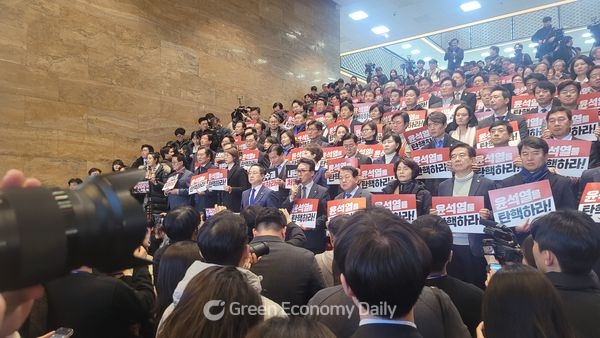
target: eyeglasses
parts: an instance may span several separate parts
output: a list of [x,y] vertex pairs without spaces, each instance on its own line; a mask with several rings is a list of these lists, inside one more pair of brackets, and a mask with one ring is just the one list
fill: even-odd
[[589,78],[592,79],[600,79],[600,74],[591,74]]
[[464,153],[460,153],[458,154],[454,154],[451,156],[451,160],[452,158],[453,160],[459,158],[457,159],[462,159],[470,157],[467,155],[469,154]]
[[362,132],[369,132],[373,130],[368,128],[364,128],[363,127]]
[[563,123],[567,121],[567,118],[565,117],[558,117],[560,118],[553,119],[549,119],[548,122],[549,124],[553,124],[558,122],[559,123]]
[[346,148],[352,148],[356,147],[356,144],[343,144],[343,147]]
[[578,93],[579,92],[575,89],[571,89],[573,90],[563,90],[558,93],[560,94],[564,94],[562,95],[569,94],[574,95]]

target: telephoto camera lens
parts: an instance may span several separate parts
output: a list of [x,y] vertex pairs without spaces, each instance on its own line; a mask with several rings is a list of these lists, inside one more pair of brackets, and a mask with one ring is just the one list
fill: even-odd
[[140,204],[131,193],[132,187],[144,177],[144,171],[132,170],[91,177],[76,190],[47,187],[19,188],[10,188],[0,191],[0,268],[3,273],[0,283],[0,291],[15,289],[37,284],[67,274],[72,270],[84,265],[107,271],[115,271],[143,264],[142,260],[135,258],[132,253],[142,242],[146,232],[146,216]]
[[251,243],[249,244],[250,248],[249,248],[251,253],[253,253],[258,257],[268,254],[269,254],[270,250],[269,246],[264,242],[258,242],[256,243]]

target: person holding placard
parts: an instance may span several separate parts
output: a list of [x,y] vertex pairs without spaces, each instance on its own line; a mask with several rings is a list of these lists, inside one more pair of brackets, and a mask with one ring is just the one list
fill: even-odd
[[480,129],[489,127],[494,121],[517,121],[519,128],[519,132],[521,139],[523,139],[528,136],[528,130],[526,121],[520,116],[513,114],[509,111],[509,107],[511,96],[509,91],[505,88],[501,86],[497,86],[492,89],[490,100],[490,105],[494,112],[492,116],[479,121],[478,126]]
[[398,153],[403,144],[401,138],[398,134],[387,133],[382,136],[382,143],[384,155],[377,159],[373,160],[373,164],[394,164],[396,163],[401,159]]
[[340,169],[340,187],[341,193],[334,198],[337,199],[360,198],[366,198],[366,206],[371,206],[371,192],[364,190],[358,186],[359,180],[359,170],[351,166],[345,166]]
[[428,214],[432,206],[432,200],[431,193],[427,190],[422,182],[416,180],[416,178],[420,173],[420,167],[416,162],[409,158],[403,157],[394,165],[394,169],[396,180],[391,181],[387,186],[383,188],[382,193],[387,194],[413,194],[416,196],[417,208],[417,216]]
[[177,153],[172,156],[172,165],[173,171],[165,183],[163,189],[167,198],[169,210],[173,210],[183,205],[191,205],[191,199],[188,191],[193,173],[185,168],[184,163],[185,154]]
[[[431,142],[429,144],[425,145],[423,149],[430,149],[449,148],[461,142],[451,137],[448,133],[445,132],[447,125],[447,116],[441,112],[433,112],[427,116],[425,120],[425,124],[432,138]],[[426,189],[430,191],[432,195],[437,195],[437,190],[439,185],[444,179],[428,179],[424,181]]]
[[[208,147],[202,147],[197,150],[196,155],[196,163],[198,166],[194,171],[194,175],[197,175],[207,173],[209,169],[218,169],[212,162],[213,158],[213,153]],[[217,192],[213,191],[205,190],[207,191],[201,191],[196,193],[193,198],[194,208],[202,214],[206,208],[213,208],[217,202],[218,196]]]
[[225,162],[227,165],[227,184],[224,188],[224,190],[221,194],[221,204],[225,206],[229,210],[236,212],[240,212],[241,208],[242,194],[244,190],[248,189],[250,185],[246,171],[239,165],[239,153],[237,149],[233,148],[225,149]]
[[[454,177],[446,180],[439,184],[438,196],[484,196],[484,208],[479,211],[481,220],[490,220],[492,217],[490,200],[487,191],[496,189],[496,185],[493,181],[473,172],[473,164],[475,163],[476,153],[474,148],[465,144],[457,144],[450,148],[450,155]],[[485,279],[485,270],[486,262],[483,258],[482,240],[484,236],[480,234],[453,233],[453,249],[454,257],[448,266],[451,275],[483,288]]]
[[325,251],[326,239],[325,227],[326,217],[326,205],[329,198],[329,193],[327,189],[313,182],[313,178],[315,174],[315,161],[305,158],[301,158],[298,162],[296,171],[298,184],[293,186],[290,190],[289,197],[284,200],[281,206],[291,212],[295,199],[319,199],[316,226],[314,229],[304,229],[307,240],[305,247],[317,254]]
[[345,150],[345,158],[357,158],[359,166],[365,164],[372,164],[371,158],[364,155],[359,152],[357,147],[358,143],[358,138],[355,134],[352,133],[344,135],[342,139],[342,145]]
[[[554,203],[556,209],[577,209],[577,203],[570,180],[566,177],[550,172],[546,164],[547,163],[549,148],[548,143],[543,139],[535,137],[527,137],[520,142],[518,146],[519,154],[522,160],[522,168],[521,172],[503,180],[498,184],[502,187],[511,187],[526,183],[531,183],[547,179],[551,187]],[[527,226],[524,229],[518,228],[522,230],[527,230]]]

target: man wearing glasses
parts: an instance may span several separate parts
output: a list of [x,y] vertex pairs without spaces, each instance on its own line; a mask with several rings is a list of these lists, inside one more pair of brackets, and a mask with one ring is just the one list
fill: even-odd
[[352,133],[347,133],[342,139],[342,145],[345,150],[345,158],[356,158],[359,166],[365,164],[372,164],[371,158],[366,156],[357,151],[358,141],[358,137]]
[[322,147],[328,147],[329,145],[325,138],[322,136],[323,128],[324,127],[322,122],[315,120],[310,120],[307,124],[307,129],[306,127],[307,134],[309,138],[309,143],[316,144]]
[[326,206],[329,199],[329,193],[327,189],[313,182],[313,177],[315,173],[315,162],[306,158],[301,158],[298,162],[296,171],[297,175],[297,184],[290,189],[289,197],[284,200],[282,207],[291,212],[294,202],[299,199],[318,199],[318,205],[316,225],[315,229],[303,228],[307,239],[305,248],[316,254],[321,253],[325,251],[326,241],[325,222],[326,224]]

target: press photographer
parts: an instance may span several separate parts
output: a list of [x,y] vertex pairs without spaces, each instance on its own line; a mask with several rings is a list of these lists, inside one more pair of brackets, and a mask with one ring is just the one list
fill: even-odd
[[464,58],[464,50],[458,46],[459,42],[458,38],[454,38],[449,41],[447,49],[443,59],[448,61],[447,71],[452,72],[459,66]]

